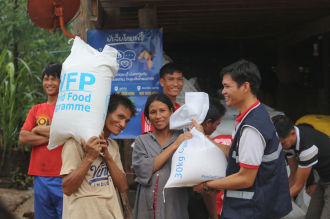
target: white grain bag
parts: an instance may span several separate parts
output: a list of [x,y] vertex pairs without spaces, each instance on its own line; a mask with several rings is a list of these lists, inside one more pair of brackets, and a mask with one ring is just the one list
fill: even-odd
[[111,89],[111,83],[118,71],[117,54],[117,50],[111,47],[106,45],[102,52],[97,51],[78,37],[76,37],[72,46],[71,53],[65,61],[62,66],[60,89],[52,121],[48,149],[53,149],[65,143],[68,139],[74,137],[79,143],[81,137],[87,142],[90,137],[99,135],[103,129],[107,112]]
[[204,120],[207,114],[209,107],[209,98],[207,93],[201,92],[186,92],[185,95],[185,104],[181,106],[178,110],[175,111],[170,118],[170,129],[179,130],[181,130],[187,127],[191,124],[193,118],[197,123],[201,124]]
[[193,128],[191,131],[193,137],[190,139],[184,141],[179,147],[173,155],[172,159],[171,172],[169,179],[166,184],[164,188],[178,187],[193,186],[206,181],[218,179],[225,177],[226,173],[227,161],[225,156],[221,150],[206,137],[200,132]]

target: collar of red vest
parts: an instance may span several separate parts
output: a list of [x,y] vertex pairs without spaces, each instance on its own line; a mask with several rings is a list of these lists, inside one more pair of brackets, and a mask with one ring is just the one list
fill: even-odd
[[244,113],[240,114],[236,117],[236,121],[240,123],[246,115],[247,114],[254,108],[259,105],[260,101],[258,100],[248,108]]

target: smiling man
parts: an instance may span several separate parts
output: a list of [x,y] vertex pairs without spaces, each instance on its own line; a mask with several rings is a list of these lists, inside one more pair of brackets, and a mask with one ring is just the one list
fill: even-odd
[[[235,130],[233,134],[233,143],[228,151],[228,146],[217,144],[224,153],[228,159],[228,164],[225,178],[202,183],[194,187],[195,191],[201,192],[210,188],[225,190],[224,199],[221,217],[226,219],[231,218],[258,219],[256,218],[280,218],[290,213],[292,209],[284,156],[273,124],[265,107],[261,104],[257,98],[257,94],[261,81],[259,71],[256,65],[245,60],[241,60],[230,65],[222,70],[221,75],[223,79],[222,83],[224,87],[223,92],[227,105],[237,108],[239,112],[235,124]],[[193,122],[197,129],[203,132],[203,126]]]
[[68,140],[64,146],[62,154],[63,165],[60,173],[63,178],[63,184],[62,182],[64,196],[63,213],[63,219],[115,218],[119,219],[123,218],[118,197],[115,187],[122,193],[127,190],[127,182],[120,157],[118,145],[114,140],[108,139],[111,134],[117,135],[125,129],[132,116],[136,114],[136,110],[134,104],[125,96],[117,94],[111,94],[108,112],[103,131],[99,138],[95,136],[90,138],[86,144],[81,138],[82,146],[74,139]]
[[63,197],[62,188],[62,179],[59,175],[62,163],[61,160],[61,154],[63,146],[58,147],[51,151],[47,149],[49,139],[50,127],[58,96],[62,66],[61,64],[51,63],[43,69],[41,78],[42,80],[43,88],[47,94],[47,101],[36,105],[31,109],[21,130],[19,138],[21,144],[32,145],[32,150],[28,174],[34,176],[34,204],[35,218],[61,218],[62,216]]
[[[165,64],[160,70],[160,84],[163,88],[164,93],[170,98],[176,110],[180,108],[180,104],[176,103],[176,98],[180,93],[182,89],[183,85],[183,76],[181,68],[176,63],[172,62]],[[146,120],[143,110],[141,117],[142,129],[142,134],[146,133],[150,131],[154,131],[154,127],[151,125],[150,121]]]

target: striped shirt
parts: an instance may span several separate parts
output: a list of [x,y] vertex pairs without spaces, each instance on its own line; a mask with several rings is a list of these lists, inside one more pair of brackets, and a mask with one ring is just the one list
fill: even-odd
[[321,179],[330,182],[330,140],[329,136],[321,132],[310,127],[302,126],[295,126],[297,137],[297,141],[296,145],[291,146],[288,150],[284,150],[285,154],[288,158],[296,158],[298,161],[298,167],[303,168],[307,168],[311,166],[319,173]]

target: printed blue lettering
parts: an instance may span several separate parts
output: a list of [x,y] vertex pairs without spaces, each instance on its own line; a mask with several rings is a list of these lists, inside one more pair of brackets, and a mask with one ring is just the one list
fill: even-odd
[[182,144],[182,146],[180,146],[179,153],[182,153],[184,150],[186,146],[187,148],[188,143],[186,139]]
[[182,174],[180,174],[176,173],[175,176],[175,178],[179,177],[182,178]]
[[78,111],[80,110],[83,111],[84,107],[84,105],[82,104],[75,104],[75,110],[79,110]]
[[76,79],[71,77],[76,76],[79,74],[76,72],[73,73],[68,73],[67,83],[66,86],[66,90],[69,90],[70,83],[75,82],[76,82]]
[[[91,85],[95,83],[95,76],[89,73],[81,73],[80,77],[79,90],[84,90],[84,86],[87,85]],[[86,78],[89,78],[89,80],[86,80]]]
[[60,79],[60,91],[62,91],[65,79],[66,79],[66,74],[65,74],[62,76],[61,74]]
[[176,167],[176,172],[182,172],[183,170],[183,168],[182,167],[178,167],[177,169]]

